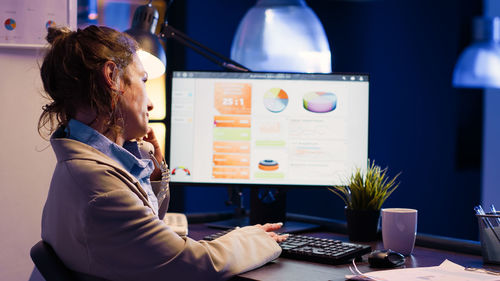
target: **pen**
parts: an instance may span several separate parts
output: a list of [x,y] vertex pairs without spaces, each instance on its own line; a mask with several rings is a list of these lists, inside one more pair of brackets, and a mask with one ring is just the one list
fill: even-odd
[[[495,206],[492,204],[491,204],[490,208],[493,215],[497,215],[497,216],[499,215],[496,210]],[[496,220],[498,225],[500,225],[500,217],[497,217]]]
[[476,206],[477,210],[478,211],[480,215],[485,215],[484,209],[483,209],[481,205],[477,205],[479,206]]

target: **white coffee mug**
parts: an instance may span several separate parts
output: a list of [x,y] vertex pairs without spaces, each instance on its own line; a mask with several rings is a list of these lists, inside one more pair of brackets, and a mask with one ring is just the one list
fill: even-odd
[[414,246],[416,237],[417,225],[417,209],[393,208],[386,208],[381,210],[382,212],[382,235],[384,247],[386,249],[390,249],[405,255],[409,255],[412,253]]

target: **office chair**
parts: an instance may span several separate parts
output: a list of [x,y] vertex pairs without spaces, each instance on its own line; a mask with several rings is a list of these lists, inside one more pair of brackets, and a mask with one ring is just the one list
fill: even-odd
[[76,280],[74,273],[66,267],[49,244],[41,240],[32,247],[30,251],[30,255],[34,263],[39,271],[46,280],[49,281]]
[[104,281],[105,279],[100,278],[84,274],[77,274],[66,267],[56,254],[52,247],[47,243],[45,241],[41,240],[32,247],[30,251],[30,255],[35,265],[43,277],[48,281],[66,281],[70,280],[87,281]]

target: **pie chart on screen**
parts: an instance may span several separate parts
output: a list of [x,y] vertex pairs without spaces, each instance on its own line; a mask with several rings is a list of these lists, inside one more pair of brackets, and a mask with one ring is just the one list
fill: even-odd
[[51,27],[55,27],[56,25],[56,23],[54,21],[50,20],[46,22],[46,29],[50,28]]
[[264,105],[266,109],[274,113],[278,113],[284,110],[287,106],[289,101],[287,93],[282,89],[280,88],[271,88],[271,89],[267,91],[264,95]]
[[6,20],[5,19],[4,26],[7,30],[11,30],[10,31],[15,29],[16,27],[16,21],[14,19],[10,18]]
[[306,93],[303,97],[303,107],[307,110],[311,112],[320,113],[324,113],[332,111],[336,108],[337,104],[337,96],[333,93],[327,92],[323,92],[317,91],[319,92],[310,92]]

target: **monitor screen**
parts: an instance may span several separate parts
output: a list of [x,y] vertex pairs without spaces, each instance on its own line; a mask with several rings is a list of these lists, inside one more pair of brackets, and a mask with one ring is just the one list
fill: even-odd
[[367,75],[339,74],[244,73],[234,72],[174,71],[172,75],[171,96],[169,163],[172,172],[171,181],[179,183],[202,183],[303,186],[343,185],[355,168],[366,168],[368,156],[368,123],[369,83]]

